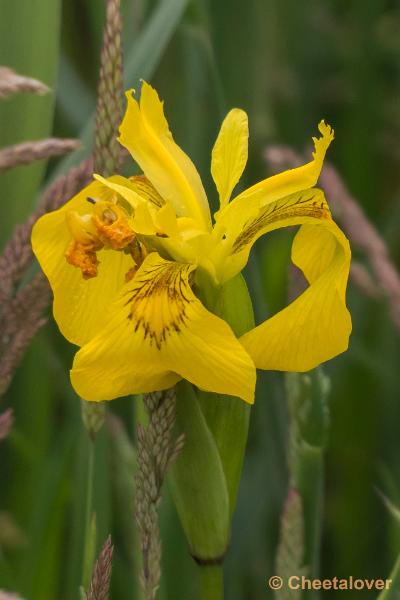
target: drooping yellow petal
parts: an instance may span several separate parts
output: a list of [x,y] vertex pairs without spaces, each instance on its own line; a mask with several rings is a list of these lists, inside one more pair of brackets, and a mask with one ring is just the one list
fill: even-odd
[[133,280],[125,286],[110,311],[111,316],[101,332],[77,353],[71,373],[71,380],[78,394],[85,399],[95,401],[114,398],[123,395],[165,389],[183,377],[204,390],[239,396],[248,402],[253,402],[255,379],[255,368],[250,358],[225,322],[206,310],[191,290],[189,279],[195,266],[164,260],[155,252],[148,255]]
[[[299,225],[306,223],[331,220],[330,211],[322,191],[316,188],[312,188],[298,192],[260,207],[258,203],[237,204],[234,210],[222,211],[219,216],[213,234],[215,238],[215,244],[211,258],[216,267],[217,279],[222,282],[228,280],[242,270],[246,264],[252,246],[259,237],[269,232],[283,227]],[[228,208],[235,205],[231,203]]]
[[283,310],[243,336],[241,341],[259,369],[295,371],[301,372],[309,370],[343,352],[347,349],[351,328],[351,318],[345,303],[345,293],[351,257],[349,243],[339,228],[331,221],[323,221],[318,225],[304,224],[297,234],[292,247],[292,260],[304,273],[310,284],[306,291]]
[[233,190],[240,178],[247,162],[248,154],[248,136],[249,136],[247,115],[242,109],[232,109],[228,114],[223,122],[212,152],[211,173],[219,193],[220,201],[220,209],[228,204]]
[[88,280],[83,279],[81,271],[67,262],[65,255],[72,238],[67,225],[67,215],[70,211],[74,214],[85,215],[90,211],[90,205],[87,201],[87,197],[102,200],[109,200],[114,193],[98,182],[93,182],[60,209],[45,215],[38,220],[33,229],[32,244],[34,252],[51,285],[54,295],[54,313],[55,319],[63,335],[74,344],[83,345],[104,326],[108,308],[125,282],[125,275],[133,265],[132,258],[122,252],[107,250],[100,250],[97,255],[99,263],[97,276]]
[[170,202],[175,209],[178,216],[190,216],[196,219],[202,227],[206,228],[210,227],[210,216],[208,203],[200,177],[195,167],[190,159],[175,142],[173,138],[163,111],[163,105],[154,89],[145,82],[143,82],[139,104],[133,96],[132,91],[127,93],[127,109],[120,128],[120,136],[119,141],[127,148],[146,176],[164,199]]
[[249,201],[253,202],[258,201],[262,205],[304,189],[312,187],[316,184],[320,174],[327,149],[334,138],[334,132],[331,127],[322,120],[317,127],[322,135],[320,138],[313,138],[314,145],[313,160],[306,164],[296,168],[288,170],[268,178],[254,185],[246,190],[234,199],[234,203]]

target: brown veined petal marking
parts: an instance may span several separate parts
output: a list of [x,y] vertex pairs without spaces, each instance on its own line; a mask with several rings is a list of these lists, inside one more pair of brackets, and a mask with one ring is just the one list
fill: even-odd
[[234,200],[228,206],[226,210],[220,212],[214,229],[215,243],[214,249],[210,255],[210,260],[216,265],[216,277],[222,283],[233,277],[245,267],[252,245],[263,235],[273,230],[285,227],[332,220],[329,208],[322,191],[316,188],[313,188],[294,193],[283,198],[262,204],[259,202],[253,203],[247,199]]
[[253,242],[261,235],[265,233],[269,230],[284,226],[284,222],[290,219],[297,218],[310,217],[316,219],[331,219],[331,214],[328,205],[322,193],[316,194],[321,190],[311,189],[300,193],[296,193],[274,202],[267,204],[261,208],[259,213],[256,218],[245,223],[242,231],[233,242],[232,249],[232,253],[240,252],[244,247]]
[[190,275],[196,266],[164,260],[155,251],[147,256],[133,280],[125,285],[118,301],[109,309],[112,316],[100,333],[77,353],[71,375],[72,382],[77,392],[86,400],[96,400],[111,399],[119,396],[163,389],[174,384],[181,377],[206,390],[238,396],[251,403],[254,397],[255,375],[254,364],[226,322],[209,312],[196,297],[190,286]]
[[[135,286],[125,303],[130,307],[130,313],[128,317],[134,327],[135,334],[141,330],[143,335],[143,340],[149,340],[150,346],[154,344],[159,351],[171,334],[181,332],[182,327],[186,324],[188,318],[187,310],[191,300],[185,292],[183,282],[188,279],[190,274],[193,269],[193,265],[182,265],[170,261],[167,265],[161,264],[148,269],[144,278],[135,282]],[[168,303],[164,306],[164,297],[168,298]],[[154,302],[158,295],[160,302]]]

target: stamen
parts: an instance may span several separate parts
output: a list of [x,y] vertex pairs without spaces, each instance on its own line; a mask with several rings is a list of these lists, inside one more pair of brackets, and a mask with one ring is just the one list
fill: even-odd
[[100,245],[86,245],[74,240],[72,240],[65,254],[66,261],[73,266],[79,268],[81,271],[84,279],[89,279],[97,276],[99,260],[98,262],[96,251],[100,249]]
[[135,265],[125,274],[125,278],[126,282],[130,281],[135,277],[136,273],[142,264],[147,254],[146,248],[135,238],[128,247],[127,246],[124,250],[125,253],[130,254]]
[[103,203],[97,205],[95,212],[92,216],[92,222],[96,229],[96,233],[99,240],[107,247],[117,250],[125,249],[135,238],[135,233],[129,223],[128,216],[124,209],[116,204]]
[[114,211],[113,211],[110,209],[106,209],[103,213],[102,215],[103,219],[106,223],[110,225],[116,221],[117,220],[117,216]]
[[[102,201],[88,196],[86,200],[95,207],[88,214],[82,215],[75,211],[68,211],[66,215],[67,225],[72,236],[72,240],[66,252],[65,257],[68,263],[80,269],[84,278],[88,279],[97,276],[97,268],[99,263],[96,253],[101,249],[123,250],[131,254],[136,268],[143,262],[140,246],[137,240],[134,250],[129,246],[135,242],[135,233],[129,224],[129,216],[125,210],[117,204],[117,197],[114,201]],[[134,276],[133,269],[129,276]]]

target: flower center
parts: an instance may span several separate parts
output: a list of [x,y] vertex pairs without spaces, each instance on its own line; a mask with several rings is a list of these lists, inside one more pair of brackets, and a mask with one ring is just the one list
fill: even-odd
[[92,212],[82,215],[75,211],[69,211],[66,215],[67,226],[72,236],[72,239],[65,254],[66,261],[73,266],[80,269],[85,280],[97,276],[99,261],[96,253],[103,249],[108,249],[125,252],[131,254],[134,264],[133,268],[129,270],[126,276],[128,280],[132,278],[137,269],[143,261],[146,253],[141,243],[137,240],[135,232],[131,225],[132,218],[128,211],[119,204],[117,195],[110,200],[105,201],[92,198],[86,198],[93,207]]

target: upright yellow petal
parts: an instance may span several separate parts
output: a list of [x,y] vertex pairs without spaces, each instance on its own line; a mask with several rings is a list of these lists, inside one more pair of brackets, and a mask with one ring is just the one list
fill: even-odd
[[351,318],[345,303],[345,293],[349,270],[351,254],[348,242],[341,230],[331,221],[321,221],[320,225],[312,224],[303,225],[297,234],[292,247],[292,260],[304,273],[310,284],[306,291],[283,310],[243,336],[241,341],[259,369],[294,371],[300,372],[309,370],[343,352],[347,349],[351,328]]
[[74,344],[83,345],[104,326],[108,308],[125,282],[125,275],[133,265],[132,258],[122,252],[103,250],[98,251],[98,276],[84,281],[80,270],[67,263],[65,254],[71,241],[71,234],[67,226],[66,217],[69,211],[75,211],[79,214],[84,215],[89,212],[90,205],[87,201],[87,197],[102,200],[109,200],[114,193],[98,182],[93,182],[60,209],[45,215],[38,220],[33,229],[32,244],[34,252],[51,285],[54,295],[54,303],[53,307],[55,319],[63,335]]
[[322,135],[320,138],[313,138],[314,145],[313,160],[306,164],[293,169],[288,170],[263,180],[249,188],[235,198],[234,203],[241,201],[259,201],[262,205],[304,189],[312,187],[317,183],[320,174],[327,149],[334,138],[334,133],[331,127],[322,120],[317,127]]
[[212,152],[211,173],[219,193],[220,201],[220,209],[228,204],[233,190],[240,178],[246,165],[248,156],[248,139],[249,135],[247,114],[242,109],[233,109],[228,114],[223,122]]
[[163,260],[155,251],[147,257],[133,280],[125,285],[110,311],[110,317],[101,332],[77,353],[71,373],[71,380],[78,394],[85,399],[95,401],[114,398],[123,395],[158,390],[171,386],[182,377],[204,390],[239,396],[248,402],[253,402],[255,381],[255,369],[251,359],[236,338],[227,323],[206,310],[193,293],[189,282],[194,266]]
[[177,218],[175,212],[172,207],[171,204],[167,203],[159,210],[155,216],[155,223],[161,232],[163,232],[169,237],[174,237],[178,236],[178,223]]
[[127,148],[146,176],[164,199],[169,201],[174,207],[178,216],[190,216],[194,218],[205,228],[210,227],[210,216],[208,203],[200,177],[195,167],[190,159],[175,142],[173,138],[163,111],[163,105],[154,89],[145,82],[143,82],[139,104],[130,92],[127,93],[127,109],[120,128],[120,136],[119,141]]

